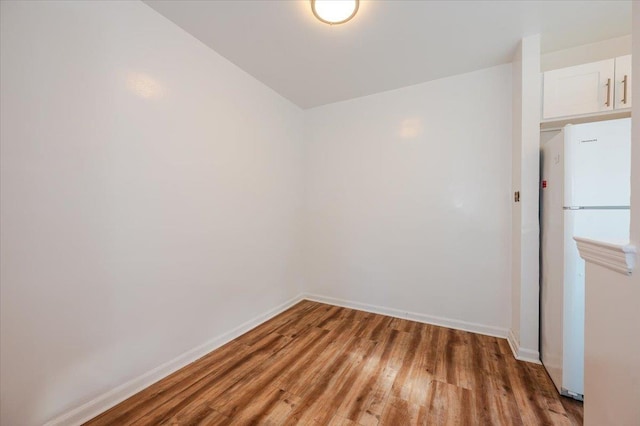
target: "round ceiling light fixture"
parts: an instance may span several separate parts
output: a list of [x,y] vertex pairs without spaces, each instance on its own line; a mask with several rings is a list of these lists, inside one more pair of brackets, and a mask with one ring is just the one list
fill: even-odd
[[314,15],[322,22],[332,25],[345,23],[353,18],[357,12],[359,7],[359,0],[311,0],[311,7]]

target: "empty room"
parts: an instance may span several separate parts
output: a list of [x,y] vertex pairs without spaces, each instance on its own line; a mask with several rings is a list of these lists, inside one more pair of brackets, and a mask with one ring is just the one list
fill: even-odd
[[0,0],[0,426],[210,425],[545,425],[640,426],[640,125],[631,119],[640,112],[640,85],[633,85],[640,69],[640,1],[214,0]]

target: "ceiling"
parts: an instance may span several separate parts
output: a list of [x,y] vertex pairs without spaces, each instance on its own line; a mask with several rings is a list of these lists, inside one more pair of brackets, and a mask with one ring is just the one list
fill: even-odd
[[444,1],[362,0],[357,16],[346,24],[331,26],[320,22],[312,14],[309,0],[267,0],[163,1],[147,0],[147,4],[241,68],[302,108],[308,108],[401,87],[510,62],[518,42],[523,36],[542,33],[542,52],[549,52],[629,34],[631,30],[631,1]]

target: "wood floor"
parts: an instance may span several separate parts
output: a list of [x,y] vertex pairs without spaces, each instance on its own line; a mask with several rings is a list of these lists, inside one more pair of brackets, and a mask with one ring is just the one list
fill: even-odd
[[582,404],[559,396],[542,366],[514,360],[506,340],[307,301],[303,301],[280,315],[142,391],[87,423],[91,425],[249,425],[415,425],[582,425]]

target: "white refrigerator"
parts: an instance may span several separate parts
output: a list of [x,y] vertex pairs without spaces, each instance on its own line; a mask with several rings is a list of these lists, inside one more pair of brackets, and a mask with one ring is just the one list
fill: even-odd
[[585,265],[578,252],[574,236],[621,243],[628,242],[629,234],[631,118],[613,120],[567,126],[543,146],[541,162],[541,263],[540,332],[541,360],[560,393],[580,400],[584,399],[584,326],[585,304]]

